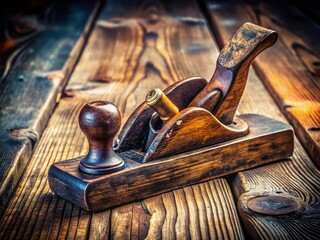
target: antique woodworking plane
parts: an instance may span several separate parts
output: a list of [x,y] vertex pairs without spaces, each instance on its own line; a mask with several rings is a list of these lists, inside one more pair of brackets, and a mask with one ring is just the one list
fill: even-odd
[[53,164],[49,170],[49,184],[54,193],[87,210],[97,211],[138,200],[174,189],[239,171],[291,156],[293,151],[293,130],[289,125],[260,115],[248,114],[235,117],[235,113],[246,84],[249,67],[254,58],[261,52],[274,44],[277,38],[277,32],[246,22],[232,37],[222,50],[217,61],[217,66],[212,78],[209,82],[199,76],[178,82],[163,91],[156,89],[152,90],[147,94],[146,99],[132,114],[126,122],[114,144],[114,137],[120,129],[121,117],[116,106],[106,101],[95,101],[84,106],[79,116],[79,125],[89,142],[89,151],[86,156]]

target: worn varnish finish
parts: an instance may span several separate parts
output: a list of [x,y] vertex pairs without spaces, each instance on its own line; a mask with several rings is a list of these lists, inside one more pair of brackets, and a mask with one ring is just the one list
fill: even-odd
[[116,106],[110,102],[106,101],[94,101],[85,105],[82,109],[79,115],[79,126],[88,139],[89,147],[88,154],[82,158],[78,166],[80,171],[89,174],[105,174],[121,170],[125,167],[123,159],[113,151],[113,140],[120,128],[121,124],[121,116],[120,112]]
[[[197,206],[202,212],[193,211],[183,215],[191,203],[189,196],[172,192],[180,198],[175,207],[175,199],[165,201],[166,213],[163,225],[158,225],[156,209],[162,207],[156,198],[148,199],[147,212],[152,213],[151,217],[144,217],[139,209],[137,214],[141,214],[141,225],[137,219],[119,218],[115,210],[109,211],[98,213],[88,213],[52,194],[46,181],[48,168],[54,162],[83,155],[87,152],[88,147],[77,123],[78,112],[89,101],[106,99],[115,103],[123,114],[123,123],[129,115],[144,98],[147,91],[156,87],[162,88],[176,81],[199,75],[210,78],[218,53],[213,43],[204,20],[194,2],[173,3],[167,2],[164,6],[157,1],[145,5],[135,1],[125,2],[109,1],[97,22],[81,59],[71,78],[65,93],[51,118],[19,185],[0,221],[0,237],[12,238],[21,236],[38,238],[74,237],[80,238],[93,237],[95,233],[101,236],[116,236],[115,229],[128,229],[127,225],[137,230],[137,225],[148,228],[150,219],[154,216],[152,222],[152,229],[162,229],[165,234],[170,235],[174,230],[180,237],[188,233],[187,221],[205,220],[201,224],[205,232],[213,236],[230,236],[236,238],[244,238],[229,187],[224,179],[214,180],[213,184],[221,184],[221,187],[208,187],[197,194],[203,194],[202,199],[197,197]],[[120,207],[117,212],[127,212],[127,210]],[[141,229],[141,236],[145,236],[146,229]],[[178,209],[171,214],[169,208]],[[154,234],[150,227],[148,232]]]
[[[97,1],[77,3],[71,1],[66,5],[59,4],[47,6],[47,12],[49,16],[17,15],[6,25],[8,28],[6,38],[0,40],[0,62],[6,67],[2,72],[0,84],[0,207],[0,214],[27,164],[34,148],[46,124],[66,82],[72,71],[87,37],[98,6]],[[21,32],[15,34],[14,30]]]
[[[257,55],[274,44],[277,39],[277,34],[275,31],[268,29],[249,23],[245,23],[237,29],[225,44],[217,60],[217,66],[213,75],[209,83],[197,96],[189,105],[202,107],[210,111],[223,123],[227,125],[231,124],[246,85],[249,68],[252,62]],[[221,93],[221,97],[217,103],[208,105],[207,103],[203,104],[208,95],[212,98],[212,91],[216,89]]]
[[305,16],[295,8],[284,2],[279,5],[279,2],[267,3],[263,1],[250,4],[240,1],[235,0],[230,2],[217,1],[213,2],[207,1],[206,5],[213,25],[216,38],[222,47],[232,33],[243,23],[249,21],[270,28],[274,29],[278,32],[280,37],[275,46],[255,61],[254,66],[259,76],[277,103],[281,110],[295,129],[297,135],[308,152],[316,165],[320,167],[320,96],[319,74],[320,46],[318,39],[320,38],[320,27]]

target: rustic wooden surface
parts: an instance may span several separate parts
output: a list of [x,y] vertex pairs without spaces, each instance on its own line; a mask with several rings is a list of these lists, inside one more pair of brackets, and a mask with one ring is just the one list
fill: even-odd
[[[320,178],[320,173],[315,167],[299,142],[295,140],[295,149],[293,157],[282,162],[239,173],[234,180],[233,189],[238,200],[238,207],[243,223],[246,227],[247,234],[254,239],[258,238],[267,239],[283,238],[285,236],[289,238],[306,239],[304,238],[317,239],[320,233],[319,223],[320,224],[319,212],[320,192],[319,184]],[[293,214],[274,216],[268,214],[264,215],[248,210],[247,200],[253,197],[260,196],[282,196],[288,199],[292,199],[296,202],[300,203],[303,207]],[[254,109],[260,109],[259,111],[265,115],[285,121],[283,117],[279,114],[279,111],[269,96],[262,94],[265,90],[253,72],[250,79],[256,93],[260,93],[255,95],[245,96],[240,107],[240,112],[254,111]],[[272,206],[275,210],[280,206],[275,202]]]
[[[132,110],[144,99],[146,91],[156,87],[163,88],[175,81],[195,75],[199,75],[210,78],[215,65],[218,51],[212,40],[197,4],[184,1],[180,3],[166,2],[164,6],[157,1],[137,5],[137,1],[123,2],[110,1],[106,5],[97,22],[81,58],[68,85],[64,96],[53,114],[25,171],[0,220],[0,238],[88,238],[92,239],[111,238],[155,238],[180,239],[184,237],[203,238],[244,238],[244,232],[252,237],[271,238],[275,237],[284,238],[296,237],[316,239],[319,234],[319,188],[320,174],[298,141],[296,141],[294,157],[283,162],[262,167],[238,174],[230,184],[223,178],[181,189],[107,211],[98,213],[87,212],[51,194],[47,182],[47,170],[53,162],[84,155],[87,149],[87,144],[77,125],[77,115],[84,104],[91,100],[106,99],[115,102],[124,114],[124,122]],[[284,121],[283,116],[255,73],[252,70],[249,74],[249,81],[239,109],[241,113],[253,112],[262,114]],[[299,203],[298,214],[274,216],[258,214],[248,210],[248,199],[259,194],[283,196]],[[224,19],[214,29],[215,37],[221,40],[230,36],[227,31],[222,39],[218,29],[223,29],[227,26],[234,27],[237,21]],[[223,7],[211,3],[202,7],[223,12]],[[229,187],[233,188],[241,217],[242,223],[239,222],[234,198]],[[276,65],[276,69],[280,71],[283,65]],[[309,32],[310,39],[317,39]]]
[[130,237],[142,239],[234,239],[243,239],[244,237],[240,223],[237,219],[237,214],[234,208],[233,198],[228,185],[224,179],[218,179],[187,187],[147,199],[139,203],[129,204],[112,210],[111,221],[111,238],[118,239],[129,239]]
[[[317,239],[320,233],[320,220],[319,216],[320,190],[319,186],[320,174],[316,169],[298,141],[295,142],[295,150],[293,158],[281,162],[239,173],[233,181],[233,189],[238,200],[238,210],[240,214],[248,235],[254,239],[260,238],[267,239],[283,238],[285,236],[289,238],[304,238]],[[259,113],[284,121],[284,117],[279,114],[279,111],[269,96],[265,94],[265,90],[254,71],[250,76],[247,92],[242,100],[239,111],[242,112],[248,112],[259,111]],[[296,214],[273,216],[269,214],[261,214],[253,211],[248,208],[248,200],[254,197],[261,196],[267,196],[272,199],[274,195],[283,197],[287,199],[293,199],[293,201],[299,203],[302,207],[297,210]],[[236,14],[244,5],[238,5],[234,3],[226,4],[223,1],[214,3],[220,6],[218,12],[208,1],[206,6],[209,11],[209,18],[217,23],[224,21],[231,23],[225,26],[221,23],[218,33],[217,38],[224,42],[228,40],[227,36],[228,32],[237,27],[240,14]],[[280,58],[287,64],[280,65],[276,65],[275,71],[281,71],[290,65],[291,58]],[[268,58],[264,57],[272,52],[275,57],[277,53],[273,52],[270,47],[270,51],[263,54],[257,60],[256,65],[264,60],[268,62]],[[299,92],[287,93],[289,98],[293,98]],[[311,92],[317,90],[304,87],[300,89]],[[270,207],[277,209],[279,202],[274,202]],[[271,74],[266,73],[262,80],[271,78]],[[241,16],[246,16],[243,11],[241,11]],[[269,69],[264,63],[264,70]],[[320,119],[314,118],[314,123]],[[281,92],[280,92],[283,96],[288,96]],[[278,87],[277,91],[282,88]]]
[[[41,238],[72,237],[85,238],[89,236],[112,236],[121,239],[122,234],[136,236],[140,233],[139,238],[143,238],[147,231],[150,236],[163,232],[168,235],[187,236],[191,234],[200,234],[236,238],[243,238],[243,232],[241,228],[230,188],[224,178],[194,187],[200,197],[195,200],[183,191],[171,192],[172,197],[162,202],[161,196],[147,200],[147,203],[141,203],[148,207],[142,212],[135,204],[100,213],[89,213],[52,194],[47,183],[47,172],[50,165],[54,162],[84,155],[88,147],[77,123],[78,114],[83,105],[92,100],[106,99],[115,103],[123,114],[123,123],[139,103],[143,101],[148,90],[158,87],[162,89],[176,81],[200,74],[208,79],[214,70],[218,52],[213,42],[205,22],[195,2],[168,2],[164,5],[157,1],[146,3],[135,1],[110,1],[103,10],[96,24],[81,58],[71,78],[64,95],[51,118],[27,168],[0,221],[0,237],[15,238],[23,237]],[[189,222],[195,226],[197,222],[201,222],[201,229],[189,229]],[[117,217],[120,213],[124,213],[124,217]],[[134,209],[134,215],[127,210]],[[129,218],[133,215],[141,218]],[[200,209],[201,213],[192,209]],[[172,208],[176,211],[168,211]],[[159,213],[157,209],[163,209]],[[128,226],[132,226],[130,232]]]
[[232,33],[245,22],[249,21],[270,28],[275,29],[279,35],[279,40],[273,47],[254,62],[254,66],[259,76],[283,113],[295,129],[297,135],[308,152],[316,165],[320,168],[320,87],[319,83],[320,75],[319,63],[320,57],[320,44],[318,40],[320,37],[320,25],[307,18],[304,14],[287,2],[271,1],[258,1],[250,4],[240,0],[226,1],[207,1],[207,9],[211,23],[215,28],[215,35],[221,48]]
[[[27,164],[34,148],[55,106],[61,95],[62,90],[75,65],[87,37],[97,9],[96,2],[75,4],[71,1],[66,5],[59,4],[47,6],[47,16],[24,15],[13,18],[8,26],[6,38],[0,39],[0,62],[5,66],[1,76],[0,87],[0,194],[0,214],[3,209]],[[29,31],[24,32],[29,27],[35,27]],[[12,29],[16,29],[22,32],[15,33]]]

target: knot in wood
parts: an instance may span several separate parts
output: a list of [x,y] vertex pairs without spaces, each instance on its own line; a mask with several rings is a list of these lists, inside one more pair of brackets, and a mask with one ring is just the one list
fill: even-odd
[[270,195],[268,196],[261,196],[250,199],[247,204],[248,208],[253,211],[259,213],[269,215],[283,215],[298,212],[301,208],[301,204],[297,201],[292,198],[287,197],[283,196],[278,196]]

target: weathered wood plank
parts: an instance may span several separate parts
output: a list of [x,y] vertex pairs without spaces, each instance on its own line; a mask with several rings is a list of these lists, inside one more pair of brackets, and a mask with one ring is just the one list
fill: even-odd
[[224,44],[232,33],[245,22],[248,21],[270,28],[275,29],[279,35],[279,40],[270,50],[264,53],[254,62],[254,66],[259,76],[277,103],[281,110],[295,129],[297,135],[308,152],[316,165],[320,168],[320,87],[319,83],[320,75],[319,67],[320,55],[320,44],[318,40],[320,37],[320,26],[309,19],[303,14],[286,2],[273,2],[267,1],[255,2],[251,4],[236,0],[231,2],[215,1],[207,1],[207,6],[216,37],[221,47]]
[[[259,238],[266,239],[288,238],[307,239],[317,239],[320,233],[319,228],[320,220],[319,216],[320,208],[320,190],[319,186],[320,178],[320,173],[315,167],[305,151],[299,142],[295,140],[295,148],[293,157],[278,163],[239,173],[234,180],[233,189],[238,200],[238,210],[244,227],[251,238],[255,239]],[[248,91],[244,96],[239,110],[240,112],[257,111],[262,114],[285,121],[279,110],[275,105],[271,98],[265,94],[266,90],[262,85],[256,74],[252,72],[249,79]],[[271,196],[275,195],[288,199],[292,199],[296,202],[305,207],[296,212],[287,215],[271,216],[273,215],[255,213],[248,208],[248,200],[255,196]],[[280,204],[282,203],[276,200],[273,206],[275,209],[283,207],[283,209],[290,208]]]
[[[163,196],[159,196],[168,210],[165,219],[164,231],[157,221],[156,211],[151,210],[161,207],[162,202],[149,199],[144,203],[135,203],[110,211],[93,214],[83,211],[51,193],[46,180],[49,166],[54,162],[83,155],[89,149],[78,126],[77,119],[81,107],[89,101],[102,99],[114,102],[123,113],[123,123],[132,111],[144,98],[148,90],[157,87],[162,88],[176,81],[200,74],[208,79],[214,70],[218,52],[212,40],[206,24],[194,2],[167,3],[163,4],[157,1],[146,3],[142,1],[108,1],[97,22],[81,58],[69,82],[64,96],[60,101],[46,128],[29,164],[0,221],[0,237],[14,238],[26,233],[25,237],[39,238],[62,236],[75,236],[79,238],[96,237],[121,237],[128,233],[133,237],[151,236],[158,230],[169,236],[174,231],[180,232],[180,226],[185,228],[181,234],[187,231],[183,223],[187,218],[182,217],[179,209],[171,214],[169,210],[175,203]],[[198,186],[192,191],[198,196],[196,201],[189,193],[186,199],[179,197],[181,204],[185,203],[184,208],[185,214],[189,214],[193,224],[197,224],[196,218],[186,211],[186,207],[202,209],[199,219],[202,236],[218,234],[214,224],[219,223],[219,231],[238,238],[244,238],[238,219],[230,189],[223,178],[210,183],[221,187],[206,188]],[[127,215],[122,218],[116,218],[117,213]],[[191,235],[200,235],[199,230],[195,230]],[[131,229],[123,233],[117,229]],[[224,213],[222,218],[217,217],[219,212]],[[220,209],[212,212],[211,207]],[[174,219],[180,223],[176,226]],[[213,193],[220,197],[212,197]],[[176,195],[180,193],[170,192]],[[226,223],[232,223],[231,227]]]
[[233,198],[228,183],[223,179],[217,179],[212,181],[207,182],[180,189],[147,199],[138,203],[126,205],[112,210],[112,231],[111,236],[115,239],[127,239],[131,237],[139,239],[236,239],[243,238],[243,235],[240,224],[237,220],[235,207],[233,203]]
[[[238,210],[241,216],[247,234],[254,239],[260,238],[265,239],[293,238],[302,239],[308,238],[315,239],[319,236],[320,232],[319,226],[320,222],[319,214],[320,210],[320,190],[319,185],[320,177],[320,173],[313,164],[298,141],[296,141],[294,156],[282,162],[242,172],[238,174],[234,180],[233,189],[238,200]],[[266,92],[255,72],[251,71],[247,88],[239,108],[239,112],[255,112],[281,120],[285,119]],[[236,14],[234,8],[238,6],[237,11],[240,11],[240,7],[234,3],[216,2],[216,5],[208,4],[207,6],[211,17],[215,24],[217,32],[221,33],[220,40],[226,41],[228,33],[234,26],[238,24],[240,14]],[[297,203],[298,211],[290,214],[274,216],[270,214],[271,210],[267,206],[272,207],[272,211],[278,212],[291,209]],[[250,199],[260,196],[267,196],[260,205],[252,206],[253,202],[250,203]],[[280,71],[286,66],[276,65],[274,71]],[[241,10],[241,16],[245,17],[245,11]],[[265,214],[255,212],[264,210]],[[218,24],[220,23],[229,23],[230,25]],[[282,202],[276,197],[281,197]],[[215,10],[219,5],[219,11]],[[275,53],[274,58],[278,57]]]
[[113,209],[110,212],[112,213],[111,224],[110,239],[145,239],[147,235],[150,225],[150,221],[151,215],[156,218],[157,213],[152,214],[147,211],[144,206],[141,202],[135,202],[137,203],[130,204],[120,207]]
[[[34,17],[37,25],[33,32],[21,39],[7,34],[7,38],[1,40],[0,52],[2,57],[0,61],[6,60],[6,67],[2,75],[3,80],[0,85],[0,215],[28,162],[34,148],[55,106],[61,95],[62,90],[73,69],[88,35],[94,18],[98,8],[97,1],[87,2],[79,2],[71,1],[67,4],[61,3],[47,6],[47,15]],[[28,23],[30,15],[19,18],[20,22]],[[11,48],[7,52],[5,47]],[[10,32],[10,28],[5,30]]]
[[103,212],[95,213],[93,213],[92,218],[90,225],[89,239],[108,239],[110,230],[110,211],[106,212],[108,213]]

